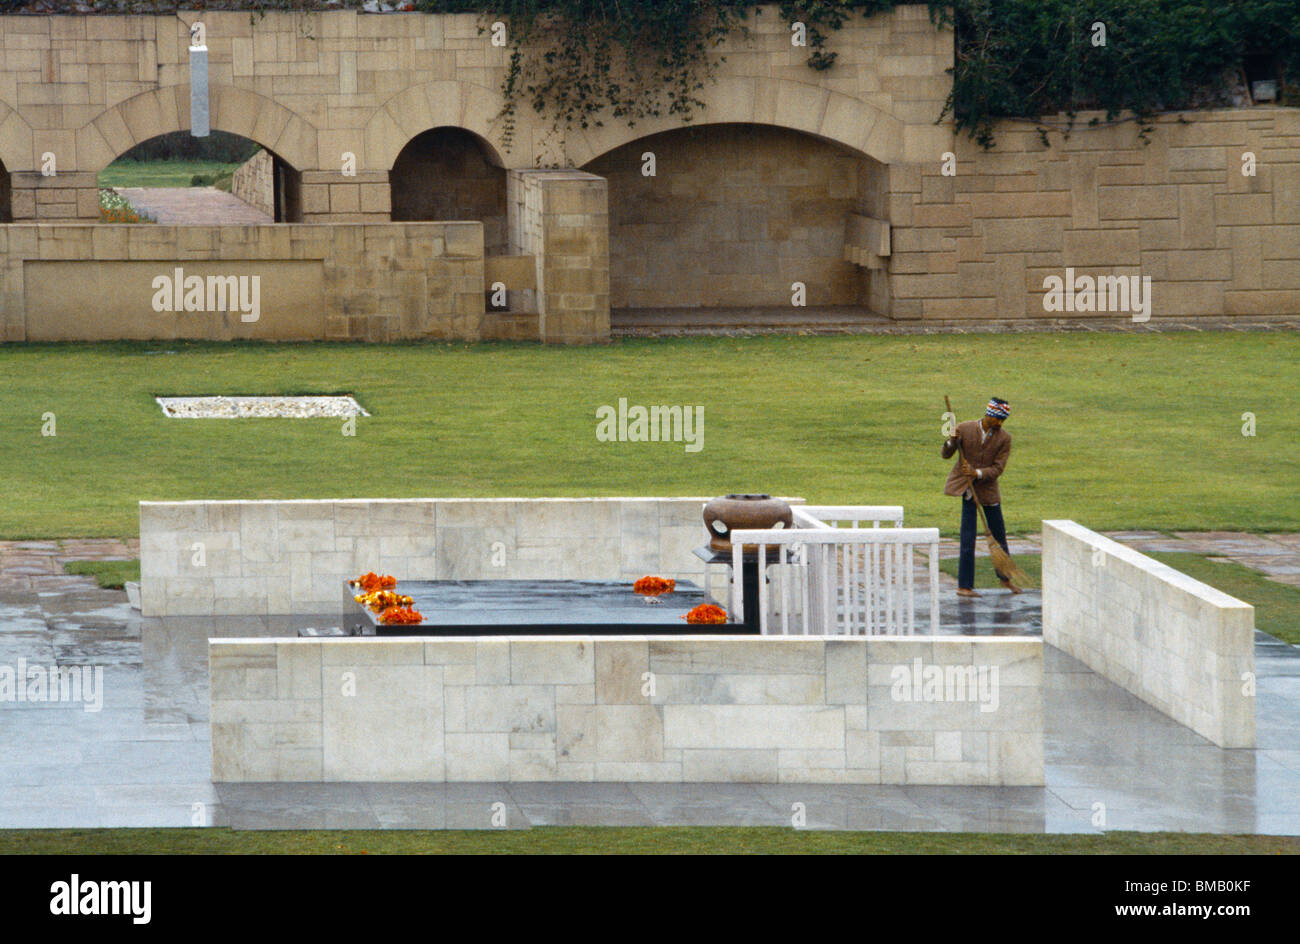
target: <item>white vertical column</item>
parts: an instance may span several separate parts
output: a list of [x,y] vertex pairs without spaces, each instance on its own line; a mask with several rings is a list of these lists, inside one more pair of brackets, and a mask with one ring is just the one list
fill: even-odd
[[803,635],[809,635],[809,624],[813,619],[813,615],[809,610],[809,581],[813,579],[813,562],[811,562],[809,547],[803,545],[802,569],[800,576],[800,621],[803,626]]
[[907,607],[907,633],[912,635],[915,631],[914,599],[915,587],[914,573],[915,563],[913,546],[909,544],[904,547],[905,556]]
[[865,607],[866,611],[867,635],[877,634],[878,628],[875,611],[877,594],[876,593],[876,545],[871,544],[866,547],[866,566],[867,570]]
[[930,631],[932,635],[937,635],[939,630],[939,546],[937,541],[930,543],[930,622],[931,626]]
[[893,567],[893,561],[895,544],[888,544],[883,547],[885,562],[885,571],[884,578],[886,595],[885,600],[885,613],[887,632],[893,634],[897,630],[894,622]]
[[733,545],[733,562],[730,575],[729,598],[729,609],[734,621],[743,622],[745,618],[744,610],[743,589],[739,586],[743,575],[743,557],[741,545]]
[[826,634],[830,632],[830,628],[834,625],[836,617],[834,609],[835,603],[836,582],[835,563],[837,558],[834,547],[830,545],[821,545],[824,570],[827,579],[823,580],[822,620],[821,633]]
[[780,552],[778,557],[781,583],[781,628],[782,635],[789,635],[789,584],[790,574],[788,545],[782,544],[780,548]]
[[204,24],[197,22],[191,28],[191,44],[189,48],[190,74],[190,113],[191,135],[195,137],[208,137],[210,132],[208,51]]

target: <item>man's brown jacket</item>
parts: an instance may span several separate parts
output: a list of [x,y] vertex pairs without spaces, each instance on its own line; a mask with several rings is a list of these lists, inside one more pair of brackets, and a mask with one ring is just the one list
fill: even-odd
[[956,428],[953,439],[957,441],[951,446],[946,439],[940,453],[944,459],[951,457],[959,444],[969,465],[981,474],[971,481],[960,472],[960,461],[954,464],[944,488],[944,494],[951,496],[961,496],[973,481],[976,495],[982,505],[1000,504],[1000,494],[997,481],[1005,469],[1011,448],[1011,436],[1002,428],[992,431],[986,441],[982,441],[982,429],[980,420],[961,422]]

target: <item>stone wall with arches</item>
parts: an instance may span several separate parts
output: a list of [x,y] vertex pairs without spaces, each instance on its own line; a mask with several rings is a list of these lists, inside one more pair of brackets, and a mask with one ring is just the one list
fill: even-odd
[[[1272,317],[1300,311],[1300,109],[1265,107],[1160,117],[1144,137],[1133,123],[1049,131],[1046,144],[1032,125],[1004,122],[992,152],[955,137],[951,123],[938,121],[951,88],[954,40],[918,2],[849,21],[828,40],[835,67],[812,71],[773,4],[766,4],[718,50],[726,58],[698,94],[705,105],[688,124],[676,116],[565,131],[522,102],[509,134],[500,117],[508,49],[493,46],[477,15],[185,12],[176,15],[0,16],[0,160],[12,191],[7,202],[14,223],[86,222],[98,218],[97,173],[136,143],[190,126],[190,27],[202,20],[207,40],[211,127],[248,137],[273,153],[294,184],[288,222],[387,224],[464,214],[484,227],[487,282],[534,294],[540,310],[510,313],[520,337],[602,340],[613,307],[787,306],[795,281],[806,285],[808,305],[847,306],[905,321],[1129,320],[1136,312],[1090,306],[1053,310],[1043,293],[1050,279],[1151,279],[1149,318]],[[503,179],[543,169],[567,169],[607,178],[607,207],[584,204],[580,224],[560,210],[536,211],[561,231],[573,226],[597,276],[584,281],[561,248],[570,236],[528,237],[547,252],[524,251],[518,201],[499,204]],[[755,147],[735,149],[729,168],[706,145],[733,135],[746,127]],[[660,175],[648,185],[637,162],[658,147]],[[546,187],[599,188],[576,178],[547,180]],[[412,159],[433,132],[441,148]],[[700,191],[720,179],[723,199]],[[426,184],[446,193],[415,197]]]
[[[564,134],[525,105],[510,136],[499,119],[508,49],[492,46],[476,15],[365,14],[354,11],[250,14],[212,11],[162,16],[0,16],[0,156],[19,190],[39,190],[43,156],[53,154],[58,175],[81,175],[64,183],[88,188],[88,178],[133,145],[160,133],[189,128],[189,30],[195,21],[204,23],[208,51],[212,127],[255,140],[303,174],[304,219],[379,222],[388,219],[387,175],[409,141],[432,128],[455,127],[475,134],[498,165],[508,169],[544,166],[579,166],[638,137],[680,126],[676,118],[657,119],[635,129],[615,120],[598,129]],[[791,47],[789,28],[770,6],[750,19],[748,37],[737,34],[725,44],[719,75],[700,93],[706,105],[697,122],[761,122],[815,134],[884,161],[928,159],[944,149],[952,134],[935,123],[948,89],[952,36],[932,26],[924,4],[851,21],[830,40],[839,58],[834,70],[819,73],[805,66],[806,50]],[[19,219],[54,218],[27,200]]]

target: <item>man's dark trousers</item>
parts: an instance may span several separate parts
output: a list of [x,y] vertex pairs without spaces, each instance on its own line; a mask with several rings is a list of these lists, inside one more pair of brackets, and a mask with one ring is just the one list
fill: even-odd
[[[963,497],[960,542],[960,553],[958,582],[959,588],[973,589],[975,572],[975,547],[977,535],[979,531],[978,512],[976,503],[968,497]],[[983,506],[989,528],[995,540],[1009,553],[1005,532],[1004,521],[999,504]]]

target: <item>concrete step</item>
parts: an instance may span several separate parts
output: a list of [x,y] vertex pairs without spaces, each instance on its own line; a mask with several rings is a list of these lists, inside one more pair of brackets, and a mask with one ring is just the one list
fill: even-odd
[[644,308],[611,310],[611,333],[617,336],[637,336],[706,334],[738,331],[782,333],[798,332],[815,333],[839,333],[867,328],[878,328],[892,323],[888,318],[871,312],[865,308],[841,306],[799,308],[787,307],[725,307],[658,309]]
[[611,336],[616,337],[676,337],[722,335],[799,334],[887,334],[891,335],[1061,332],[1065,331],[1145,333],[1220,330],[1253,331],[1300,331],[1300,319],[1295,316],[1253,316],[1178,318],[1152,318],[1149,322],[1135,323],[1128,316],[1101,316],[1084,319],[1025,318],[990,321],[968,320],[956,321],[928,320],[896,321],[859,308],[829,307],[825,308],[742,308],[616,309],[611,311]]

